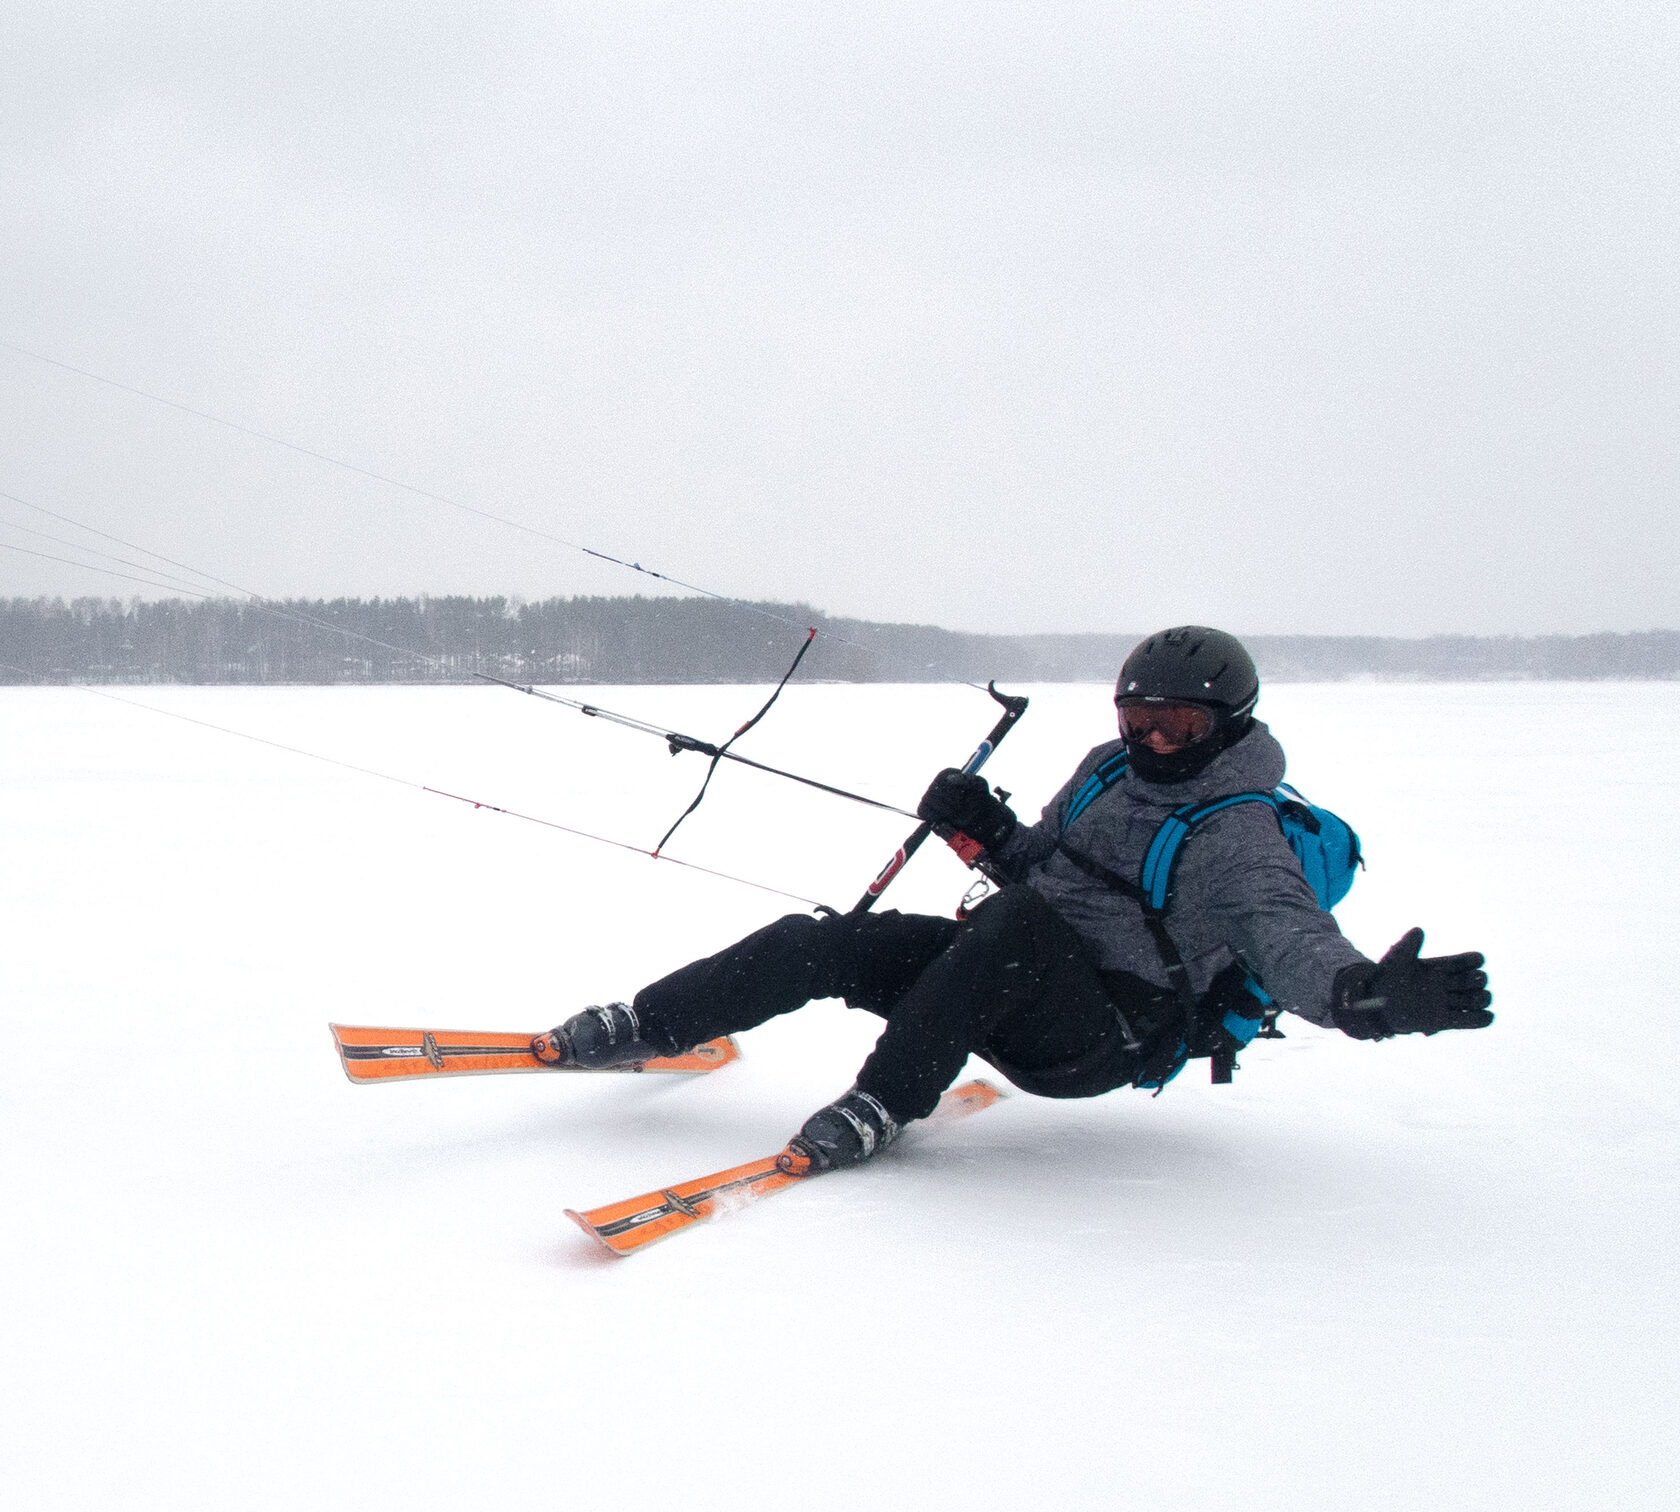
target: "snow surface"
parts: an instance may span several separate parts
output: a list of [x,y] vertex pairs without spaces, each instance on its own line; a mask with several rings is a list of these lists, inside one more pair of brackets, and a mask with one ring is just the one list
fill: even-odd
[[[1193,1069],[1156,1101],[1133,1091],[1067,1104],[1016,1095],[984,1115],[908,1139],[879,1164],[799,1189],[623,1262],[598,1254],[561,1214],[774,1151],[809,1111],[847,1086],[878,1025],[831,1002],[747,1034],[743,1063],[698,1080],[495,1077],[358,1089],[342,1077],[326,1022],[539,1030],[798,905],[67,688],[0,692],[6,1032],[0,1063],[0,1495],[9,1508],[716,1508],[1666,1508],[1676,1504],[1676,891],[1680,686],[1344,686],[1268,688],[1262,708],[1292,754],[1295,782],[1357,823],[1371,864],[1339,914],[1368,953],[1422,922],[1430,951],[1486,950],[1501,1016],[1490,1032],[1366,1046],[1289,1019],[1287,1041],[1254,1046],[1229,1089]],[[119,696],[647,845],[688,800],[705,768],[647,738],[495,689],[113,689]],[[911,806],[930,773],[964,756],[994,716],[984,695],[963,687],[795,687],[742,749]],[[673,851],[845,907],[909,825],[729,768]],[[1044,688],[990,771],[1032,813],[1111,723],[1106,688]],[[757,707],[760,689],[591,689],[603,704],[715,738]],[[944,850],[919,857],[894,890],[897,905],[949,912],[969,878]]]

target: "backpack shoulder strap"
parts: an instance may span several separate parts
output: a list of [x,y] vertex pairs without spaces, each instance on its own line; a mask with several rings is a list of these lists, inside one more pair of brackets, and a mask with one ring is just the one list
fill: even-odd
[[1128,768],[1127,754],[1123,750],[1106,757],[1076,790],[1070,799],[1062,821],[1063,830],[1072,824],[1092,802],[1120,780]]
[[1172,812],[1159,828],[1145,856],[1138,886],[1148,909],[1158,912],[1166,911],[1170,894],[1173,871],[1183,845],[1198,824],[1218,813],[1240,804],[1257,802],[1267,804],[1276,812],[1279,800],[1271,793],[1257,791],[1236,794],[1195,804],[1184,805]]

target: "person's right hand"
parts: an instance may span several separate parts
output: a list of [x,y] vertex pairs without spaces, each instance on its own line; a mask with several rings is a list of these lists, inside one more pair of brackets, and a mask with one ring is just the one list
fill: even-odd
[[994,852],[1008,840],[1019,822],[1012,810],[993,794],[982,777],[949,767],[936,776],[917,807],[918,817],[938,828],[947,827],[965,834],[989,852]]

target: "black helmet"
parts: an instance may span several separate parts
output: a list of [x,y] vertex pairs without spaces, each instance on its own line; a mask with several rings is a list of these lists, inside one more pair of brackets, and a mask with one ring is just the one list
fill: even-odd
[[1153,634],[1138,645],[1127,658],[1117,679],[1116,703],[1132,700],[1200,705],[1211,710],[1215,716],[1208,734],[1182,749],[1164,755],[1129,740],[1128,752],[1133,768],[1147,781],[1166,783],[1182,781],[1200,772],[1211,760],[1249,732],[1259,689],[1258,671],[1246,650],[1234,636],[1208,627],[1181,626]]
[[1252,712],[1259,692],[1259,678],[1254,663],[1240,641],[1225,632],[1201,626],[1182,626],[1153,634],[1132,650],[1121,670],[1116,689],[1116,698],[1132,697],[1207,704],[1218,708],[1229,717],[1240,718]]

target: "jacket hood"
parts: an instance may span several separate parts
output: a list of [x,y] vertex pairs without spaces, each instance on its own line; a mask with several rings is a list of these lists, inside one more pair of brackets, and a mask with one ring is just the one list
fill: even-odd
[[1135,770],[1129,770],[1125,780],[1149,801],[1170,808],[1250,791],[1269,791],[1283,781],[1286,764],[1283,749],[1264,723],[1255,719],[1248,734],[1214,758],[1203,770],[1184,782],[1167,784],[1146,782]]

